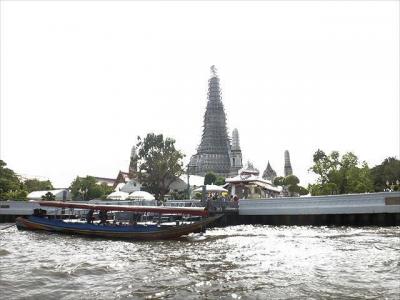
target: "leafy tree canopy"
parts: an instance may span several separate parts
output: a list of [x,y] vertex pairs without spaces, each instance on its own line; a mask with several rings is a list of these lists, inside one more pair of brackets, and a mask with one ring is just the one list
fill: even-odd
[[297,176],[293,175],[288,175],[288,176],[284,178],[283,183],[284,181],[284,185],[289,186],[294,186],[298,184],[300,182]]
[[208,172],[205,176],[204,180],[204,184],[207,185],[215,184],[216,185],[224,185],[225,183],[225,178],[226,177],[217,175],[213,172]]
[[221,186],[225,184],[225,177],[223,176],[217,176],[215,183],[215,185]]
[[165,194],[169,193],[169,187],[176,178],[183,174],[183,164],[182,160],[184,156],[183,153],[175,148],[175,140],[167,137],[164,140],[164,136],[160,134],[149,133],[143,140],[139,136],[138,139],[137,147],[138,155],[138,165],[139,171],[138,176],[144,189],[155,195],[156,199],[163,200]]
[[292,195],[307,195],[309,193],[308,189],[305,188],[296,184],[294,185],[289,185],[288,190],[291,196]]
[[277,176],[279,177],[275,177],[273,181],[273,184],[276,186],[284,186],[285,184],[284,180],[285,178],[281,176]]
[[394,187],[394,191],[399,189],[400,174],[400,161],[394,157],[387,157],[381,164],[376,166],[371,169],[371,174],[373,179],[374,189],[377,192],[383,191],[388,188]]
[[51,201],[56,199],[55,195],[53,193],[49,192],[48,192],[40,198],[42,198],[42,200],[49,200]]
[[51,190],[53,189],[53,185],[52,184],[49,180],[43,181],[41,181],[37,179],[28,179],[24,181],[24,186],[25,190],[29,193],[33,191],[38,191]]
[[14,171],[6,167],[7,164],[2,160],[0,160],[0,200],[17,199],[22,199],[26,197],[26,191],[23,190],[23,184],[20,179],[15,173]]
[[21,190],[12,190],[2,194],[0,196],[1,197],[0,200],[26,200],[27,194],[28,194],[25,190],[19,189]]
[[202,198],[202,193],[200,192],[196,192],[194,196],[193,197],[194,199],[201,200]]
[[204,184],[207,185],[215,184],[217,179],[217,175],[216,174],[212,172],[209,172],[205,175],[204,180]]
[[289,175],[286,177],[276,177],[273,182],[274,185],[278,186],[282,186],[284,189],[284,194],[288,194],[290,196],[306,195],[309,193],[307,189],[299,185],[300,182],[297,176],[293,175]]
[[94,199],[104,198],[107,195],[112,192],[112,188],[107,186],[106,184],[98,184],[95,178],[91,176],[86,176],[85,178],[77,177],[75,179],[71,184],[70,188],[71,190],[72,198],[75,200],[82,200],[86,201]]
[[309,185],[309,189],[312,195],[344,194],[347,193],[358,193],[369,192],[373,190],[372,178],[371,175],[370,170],[366,162],[360,163],[356,155],[351,152],[346,153],[340,158],[339,152],[335,151],[328,155],[322,150],[318,149],[313,156],[314,165],[309,169],[319,176],[315,184]]

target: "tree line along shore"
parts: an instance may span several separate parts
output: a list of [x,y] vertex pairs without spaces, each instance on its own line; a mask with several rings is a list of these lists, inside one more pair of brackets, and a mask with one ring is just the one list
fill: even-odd
[[[305,187],[299,185],[300,179],[294,175],[274,178],[273,185],[282,186],[289,196],[294,196],[310,194],[314,196],[321,195],[326,195],[396,191],[400,191],[400,160],[395,157],[387,157],[381,164],[371,167],[365,161],[361,161],[354,153],[348,152],[341,155],[337,150],[327,154],[319,148],[313,155],[313,163],[308,170],[317,176],[316,181]],[[138,168],[137,173],[138,180],[142,183],[142,189],[155,195],[157,200],[163,200],[165,195],[170,192],[169,186],[178,177],[185,173],[183,162],[184,154],[179,150],[175,148],[175,140],[160,134],[149,133],[144,138],[138,137],[137,144],[138,154],[136,159]],[[33,191],[52,190],[54,186],[50,180],[24,179],[7,166],[6,162],[0,159],[0,200],[26,200],[29,193]],[[69,187],[73,199],[87,200],[96,199],[105,199],[107,195],[113,192],[113,188],[104,184],[98,184],[93,176],[81,177],[77,176],[71,183]],[[211,172],[205,175],[205,184],[213,183],[219,185],[225,184],[225,178]],[[183,199],[188,196],[184,193],[173,195],[178,199]],[[42,199],[53,200],[54,196],[47,193]]]

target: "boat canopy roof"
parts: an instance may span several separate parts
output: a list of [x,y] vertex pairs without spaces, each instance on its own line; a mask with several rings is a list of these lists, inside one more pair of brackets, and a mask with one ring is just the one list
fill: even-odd
[[205,208],[193,207],[175,207],[153,206],[139,206],[117,205],[103,205],[83,203],[64,202],[56,201],[35,201],[41,206],[54,207],[67,208],[90,209],[96,210],[115,211],[128,211],[142,213],[146,212],[150,212],[164,214],[183,214],[199,216],[207,216],[208,212]]

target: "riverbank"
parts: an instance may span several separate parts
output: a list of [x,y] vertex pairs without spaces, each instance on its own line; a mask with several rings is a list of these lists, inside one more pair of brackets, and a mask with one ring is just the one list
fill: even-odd
[[[271,198],[265,199],[241,199],[238,206],[231,206],[226,202],[213,202],[210,206],[210,213],[225,214],[214,226],[244,225],[249,224],[282,225],[345,226],[400,226],[400,192],[384,192],[382,193],[375,193],[306,197]],[[39,207],[38,203],[25,201],[0,201],[0,222],[13,222],[17,216],[32,215],[34,209]],[[62,217],[70,216],[74,212],[69,210],[62,211],[52,208],[46,208],[48,215],[58,215]],[[167,205],[180,206],[199,205],[198,201],[185,200],[183,201],[172,201]],[[118,205],[119,201],[114,201],[113,205]],[[128,205],[122,202],[120,204]]]

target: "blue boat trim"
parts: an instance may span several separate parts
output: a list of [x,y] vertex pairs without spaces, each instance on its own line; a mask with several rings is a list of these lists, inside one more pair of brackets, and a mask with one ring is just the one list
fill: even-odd
[[27,219],[32,222],[43,225],[48,226],[56,227],[60,229],[60,230],[64,229],[87,230],[101,232],[122,232],[120,233],[129,232],[153,232],[162,231],[162,227],[157,227],[159,226],[151,224],[149,225],[140,225],[142,224],[134,225],[124,225],[120,226],[116,225],[101,225],[84,223],[80,223],[66,222],[62,220],[56,219],[51,219],[40,217],[33,216],[29,216]]

